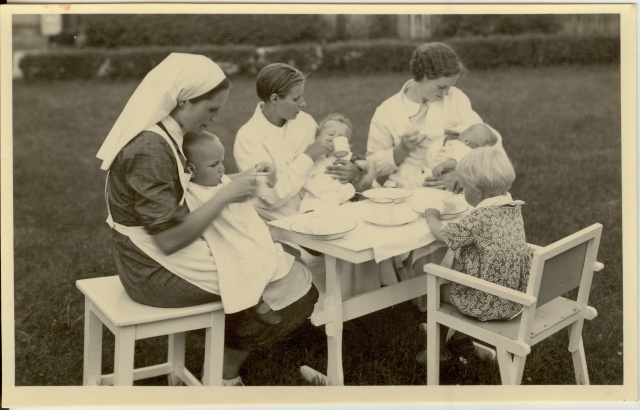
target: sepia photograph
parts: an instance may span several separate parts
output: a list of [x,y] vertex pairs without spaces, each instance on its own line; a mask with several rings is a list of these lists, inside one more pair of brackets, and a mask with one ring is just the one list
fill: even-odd
[[0,6],[1,111],[3,407],[188,406],[331,404],[546,402],[638,402],[636,9],[634,4],[513,5],[407,4],[165,4],[12,4]]

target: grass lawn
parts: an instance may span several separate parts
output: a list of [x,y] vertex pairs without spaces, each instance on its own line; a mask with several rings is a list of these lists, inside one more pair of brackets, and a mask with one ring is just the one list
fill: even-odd
[[[15,365],[17,386],[53,386],[82,385],[84,299],[74,285],[78,279],[115,274],[103,195],[105,177],[94,155],[138,82],[78,82],[14,83],[13,115],[15,291]],[[623,384],[624,347],[623,343],[620,82],[619,65],[505,69],[469,73],[458,85],[470,98],[476,111],[503,135],[504,145],[516,168],[517,177],[511,194],[527,203],[523,209],[528,241],[542,246],[599,221],[605,226],[598,258],[606,268],[594,277],[590,304],[598,310],[598,317],[584,327],[586,355],[592,384]],[[424,316],[409,302],[355,320],[345,329],[344,362],[346,385],[422,385],[426,381],[424,368],[414,358],[423,341],[417,329]],[[318,120],[334,110],[349,116],[354,124],[353,151],[364,153],[369,121],[377,105],[401,88],[405,75],[380,75],[361,77],[309,76],[306,88],[307,111]],[[322,329],[307,324],[273,349],[252,354],[242,374],[247,385],[304,385],[297,370],[303,363],[318,369],[326,369],[326,340]],[[534,347],[525,367],[523,385],[574,384],[574,375],[565,331]],[[227,149],[226,162],[228,173],[237,170],[231,153],[235,132],[252,114],[257,102],[253,78],[233,79],[230,99],[213,130],[221,137]],[[500,384],[497,365],[474,359],[465,364],[457,362],[443,372],[443,384]],[[150,339],[137,343],[136,367],[164,360],[166,340]],[[203,356],[204,332],[191,332],[188,338],[187,365],[199,377]],[[113,337],[105,330],[103,371],[112,371]],[[154,385],[166,384],[165,377],[142,382]]]

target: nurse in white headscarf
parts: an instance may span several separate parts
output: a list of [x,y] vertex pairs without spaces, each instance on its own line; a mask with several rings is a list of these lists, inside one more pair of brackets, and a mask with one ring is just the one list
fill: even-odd
[[[191,212],[184,202],[184,196],[190,176],[182,149],[183,136],[186,132],[203,130],[216,120],[229,95],[230,83],[218,65],[205,56],[179,53],[173,53],[147,74],[130,99],[105,140],[97,155],[102,161],[102,169],[108,171],[105,193],[109,215],[107,221],[112,228],[116,268],[127,294],[139,303],[161,307],[183,307],[218,301],[220,292],[215,262],[211,250],[202,236],[203,232],[228,204],[248,201],[256,192],[255,178],[247,172],[239,174],[212,199]],[[226,385],[241,385],[239,370],[251,350],[266,346],[283,337],[309,316],[317,299],[317,292],[308,278],[309,292],[278,312],[284,320],[273,328],[264,328],[248,310],[226,315],[224,377]],[[300,286],[300,277],[305,277],[304,266],[295,260],[288,275],[271,283],[285,289],[293,283]],[[252,170],[270,172],[274,181],[273,165],[259,162]]]

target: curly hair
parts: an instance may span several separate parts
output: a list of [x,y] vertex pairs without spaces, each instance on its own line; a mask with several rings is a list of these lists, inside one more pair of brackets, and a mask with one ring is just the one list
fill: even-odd
[[424,78],[431,80],[443,77],[448,77],[460,74],[464,75],[467,71],[459,59],[455,51],[443,43],[434,42],[421,45],[413,52],[410,62],[410,69],[415,81],[420,81]]

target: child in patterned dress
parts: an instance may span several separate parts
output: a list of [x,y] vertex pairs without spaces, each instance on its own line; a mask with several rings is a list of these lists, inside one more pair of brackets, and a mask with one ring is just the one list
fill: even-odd
[[[436,238],[444,242],[453,250],[459,249],[455,270],[519,291],[524,292],[527,287],[532,256],[525,238],[524,224],[521,212],[522,201],[514,201],[508,191],[515,178],[515,172],[509,159],[502,151],[488,147],[475,149],[464,157],[458,165],[458,175],[467,202],[475,208],[469,215],[460,221],[443,226],[438,209],[429,208],[424,213],[430,230]],[[461,284],[448,283],[441,286],[441,300],[454,306],[461,312],[482,321],[512,319],[522,311],[522,305]],[[441,326],[441,360],[446,360],[451,353],[444,342],[448,328]]]

